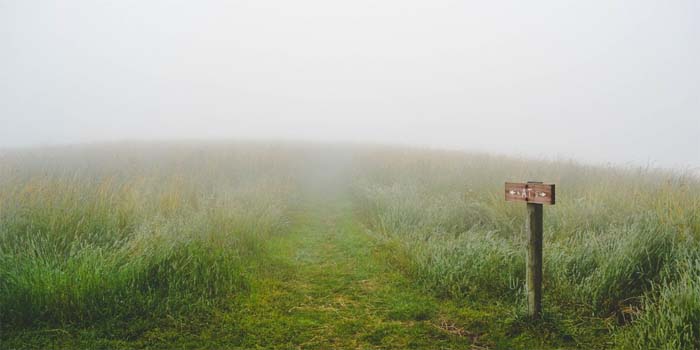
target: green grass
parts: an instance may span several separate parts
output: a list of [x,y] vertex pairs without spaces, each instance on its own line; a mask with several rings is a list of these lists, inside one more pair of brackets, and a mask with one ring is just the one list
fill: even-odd
[[389,150],[365,159],[355,185],[355,202],[361,219],[369,228],[390,240],[398,242],[411,258],[403,270],[432,293],[458,299],[497,300],[508,304],[514,309],[521,307],[524,284],[524,206],[505,202],[502,197],[503,181],[534,179],[557,183],[557,205],[545,208],[545,314],[554,328],[568,328],[576,341],[585,344],[600,328],[608,328],[600,335],[617,341],[617,346],[628,348],[647,347],[681,349],[697,346],[698,333],[695,325],[700,324],[697,299],[700,292],[692,282],[697,273],[688,252],[700,249],[700,181],[691,175],[653,170],[601,168],[562,163],[542,162],[533,170],[522,160],[446,152],[418,152],[411,154]]
[[[472,348],[637,348],[682,349],[699,347],[700,325],[700,182],[694,176],[653,170],[592,167],[563,162],[543,162],[534,170],[528,161],[487,155],[399,149],[288,144],[163,143],[128,146],[119,144],[6,152],[0,161],[0,341],[3,348]],[[545,208],[545,318],[535,323],[526,317],[523,302],[524,274],[524,206],[503,201],[502,182],[530,179],[557,182],[557,205]]]

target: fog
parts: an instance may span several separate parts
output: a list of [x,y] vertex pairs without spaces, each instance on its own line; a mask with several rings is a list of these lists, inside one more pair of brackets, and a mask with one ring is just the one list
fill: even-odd
[[700,1],[493,1],[216,1],[0,1],[0,148],[124,140],[193,139],[268,139],[367,142],[484,151],[544,158],[571,158],[587,162],[700,168]]

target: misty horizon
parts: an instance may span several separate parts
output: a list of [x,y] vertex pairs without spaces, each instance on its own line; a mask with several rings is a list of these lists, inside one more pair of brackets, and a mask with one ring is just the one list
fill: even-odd
[[690,0],[661,5],[647,0],[626,6],[601,2],[581,3],[498,4],[406,1],[335,3],[316,1],[287,2],[275,1],[220,3],[123,2],[106,4],[78,1],[67,4],[38,1],[0,3],[0,40],[4,45],[0,65],[0,149],[108,142],[195,140],[266,140],[381,144],[495,153],[541,159],[570,159],[586,163],[634,165],[682,169],[700,167],[700,27],[693,17],[700,5]]

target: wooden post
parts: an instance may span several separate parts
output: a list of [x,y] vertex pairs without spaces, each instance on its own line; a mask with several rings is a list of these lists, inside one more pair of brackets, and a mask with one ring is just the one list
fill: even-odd
[[526,278],[526,282],[528,309],[529,316],[535,319],[540,319],[542,311],[542,279],[543,269],[542,265],[543,227],[543,205],[538,203],[527,203],[527,210],[528,214],[526,223],[528,240]]
[[539,319],[542,315],[542,297],[543,263],[542,253],[543,249],[543,204],[547,204],[551,205],[555,204],[555,186],[552,184],[543,184],[540,182],[530,182],[526,183],[505,183],[505,197],[506,201],[527,202],[527,212],[526,227],[528,244],[527,249],[526,282],[528,313],[533,319]]

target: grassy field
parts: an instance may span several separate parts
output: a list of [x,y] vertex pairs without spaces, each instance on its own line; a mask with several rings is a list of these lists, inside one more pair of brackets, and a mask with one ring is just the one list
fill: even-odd
[[[604,168],[567,162],[531,161],[491,155],[383,147],[256,143],[172,143],[104,144],[69,147],[0,151],[0,348],[449,348],[456,349],[565,348],[682,349],[700,348],[700,179],[689,174],[636,168]],[[525,269],[524,206],[503,201],[504,181],[538,180],[557,183],[557,205],[545,208],[545,313],[543,321],[533,322],[525,317],[523,289]]]

